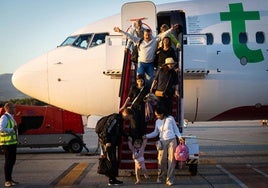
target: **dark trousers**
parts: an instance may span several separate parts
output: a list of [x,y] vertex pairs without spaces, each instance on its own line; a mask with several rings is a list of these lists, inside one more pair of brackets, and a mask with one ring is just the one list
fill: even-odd
[[117,153],[116,153],[117,151],[116,146],[111,146],[106,148],[106,149],[105,151],[105,147],[102,143],[101,145],[102,149],[105,155],[109,155],[108,156],[110,160],[112,165],[112,173],[110,174],[105,175],[110,178],[108,179],[111,180],[115,180],[118,175],[119,166],[117,158]]
[[170,115],[174,115],[172,113],[173,105],[172,107],[173,103],[173,99],[172,96],[170,97],[159,97],[160,100],[159,103],[160,106],[164,107],[164,108],[166,112],[166,114]]
[[142,137],[145,133],[146,135],[147,123],[146,121],[145,123],[145,109],[140,107],[140,108],[138,107],[133,105],[132,110],[133,108],[134,114],[134,116],[132,120],[130,120],[130,125],[129,136],[132,137],[133,141],[137,139],[142,139]]
[[11,181],[12,179],[12,174],[13,168],[15,164],[16,160],[17,144],[12,144],[14,145],[4,145],[3,148],[4,153],[5,157],[4,171],[5,175],[5,181]]

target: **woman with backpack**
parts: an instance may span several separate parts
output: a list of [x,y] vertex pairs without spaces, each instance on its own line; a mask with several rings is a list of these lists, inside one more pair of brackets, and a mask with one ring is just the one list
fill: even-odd
[[[122,140],[123,135],[126,139],[128,138],[128,134],[126,134],[123,130],[123,120],[128,118],[129,114],[128,115],[128,111],[125,110],[121,113],[115,113],[102,117],[97,123],[95,128],[95,132],[98,134],[98,138],[101,148],[102,153],[100,158],[107,158],[109,161],[109,169],[107,169],[107,172],[98,173],[106,175],[109,179],[108,186],[116,185],[120,185],[124,183],[116,178],[118,176],[119,166],[119,161],[117,153],[117,149],[120,145]],[[99,164],[99,169],[101,168],[101,164]]]

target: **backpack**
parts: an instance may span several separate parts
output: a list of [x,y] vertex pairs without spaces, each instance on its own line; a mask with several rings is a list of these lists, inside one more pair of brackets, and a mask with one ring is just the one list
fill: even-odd
[[174,153],[175,157],[176,160],[181,162],[180,165],[181,168],[182,166],[182,162],[186,162],[189,158],[189,152],[188,147],[184,144],[180,143],[176,148],[175,155]]
[[105,140],[107,133],[110,133],[112,129],[117,122],[117,119],[119,114],[115,113],[114,113],[112,114],[111,114],[107,116],[102,117],[99,121],[98,119],[97,125],[96,123],[95,131],[98,135],[99,141],[103,143],[105,143]]
[[144,38],[140,39],[139,43],[136,45],[134,45],[132,50],[131,57],[131,61],[134,63],[138,63],[138,55],[139,57],[138,53],[140,45],[143,40],[143,39]]

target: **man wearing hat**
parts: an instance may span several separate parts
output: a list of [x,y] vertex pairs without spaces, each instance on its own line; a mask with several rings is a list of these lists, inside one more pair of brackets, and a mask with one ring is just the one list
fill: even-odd
[[151,93],[155,90],[155,94],[159,99],[159,105],[164,106],[162,107],[166,108],[167,112],[168,115],[172,115],[172,109],[173,97],[174,95],[178,97],[179,96],[178,85],[179,81],[178,80],[178,75],[176,71],[174,69],[177,63],[175,62],[173,58],[167,58],[166,57],[164,66],[161,67],[158,72],[153,81],[150,91]]

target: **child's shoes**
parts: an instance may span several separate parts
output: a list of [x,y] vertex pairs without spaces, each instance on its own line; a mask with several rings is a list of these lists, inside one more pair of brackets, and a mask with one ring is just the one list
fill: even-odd
[[149,179],[150,178],[148,174],[144,174],[145,179]]

